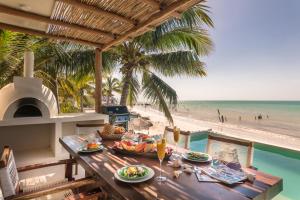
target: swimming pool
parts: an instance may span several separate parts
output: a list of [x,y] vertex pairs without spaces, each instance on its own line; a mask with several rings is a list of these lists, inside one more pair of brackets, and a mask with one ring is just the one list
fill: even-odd
[[[300,200],[300,153],[280,148],[270,146],[261,144],[254,144],[254,151],[253,166],[257,167],[261,171],[271,174],[275,176],[283,177],[283,191],[273,199],[276,200]],[[207,140],[207,134],[196,134],[191,135],[190,145],[190,149],[194,151],[200,151],[205,152],[206,148]]]

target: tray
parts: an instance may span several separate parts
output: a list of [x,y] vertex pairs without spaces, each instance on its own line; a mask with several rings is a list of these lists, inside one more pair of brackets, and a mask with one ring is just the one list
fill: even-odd
[[[132,156],[141,156],[150,158],[154,159],[158,159],[157,154],[156,152],[139,153],[134,152],[120,149],[118,148],[112,148],[112,150],[119,154],[127,155]],[[170,154],[166,154],[164,159],[169,159],[171,157],[172,153]]]

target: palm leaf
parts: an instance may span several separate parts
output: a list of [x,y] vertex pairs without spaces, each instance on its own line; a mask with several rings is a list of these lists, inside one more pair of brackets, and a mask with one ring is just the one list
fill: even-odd
[[142,88],[144,95],[144,97],[152,102],[153,104],[158,105],[159,109],[159,110],[163,111],[166,117],[169,121],[171,123],[173,123],[173,119],[170,111],[168,105],[173,106],[177,105],[177,96],[176,91],[172,88],[166,83],[164,81],[154,74],[149,72],[144,72],[143,77],[143,88]]
[[127,99],[127,104],[131,106],[132,107],[137,101],[140,89],[140,85],[137,77],[135,76],[133,76],[129,83],[129,91]]
[[165,76],[174,76],[176,75],[181,76],[185,75],[190,76],[206,76],[205,67],[204,69],[205,65],[202,61],[201,63],[199,56],[191,51],[176,51],[176,52],[153,54],[149,55],[149,60],[154,70],[164,75]]

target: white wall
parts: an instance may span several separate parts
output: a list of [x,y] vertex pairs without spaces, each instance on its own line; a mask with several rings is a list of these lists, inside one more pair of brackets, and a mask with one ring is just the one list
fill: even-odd
[[0,146],[2,150],[3,146],[8,145],[16,151],[31,150],[45,148],[50,148],[50,140],[54,124],[38,124],[34,125],[26,125],[10,126],[6,126],[0,127]]

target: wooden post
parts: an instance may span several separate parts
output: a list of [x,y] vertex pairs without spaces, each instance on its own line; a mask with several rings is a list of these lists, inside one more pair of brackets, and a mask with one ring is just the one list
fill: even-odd
[[98,48],[96,48],[95,51],[95,110],[97,113],[101,113],[102,111],[101,107],[102,105],[102,53],[100,49]]

